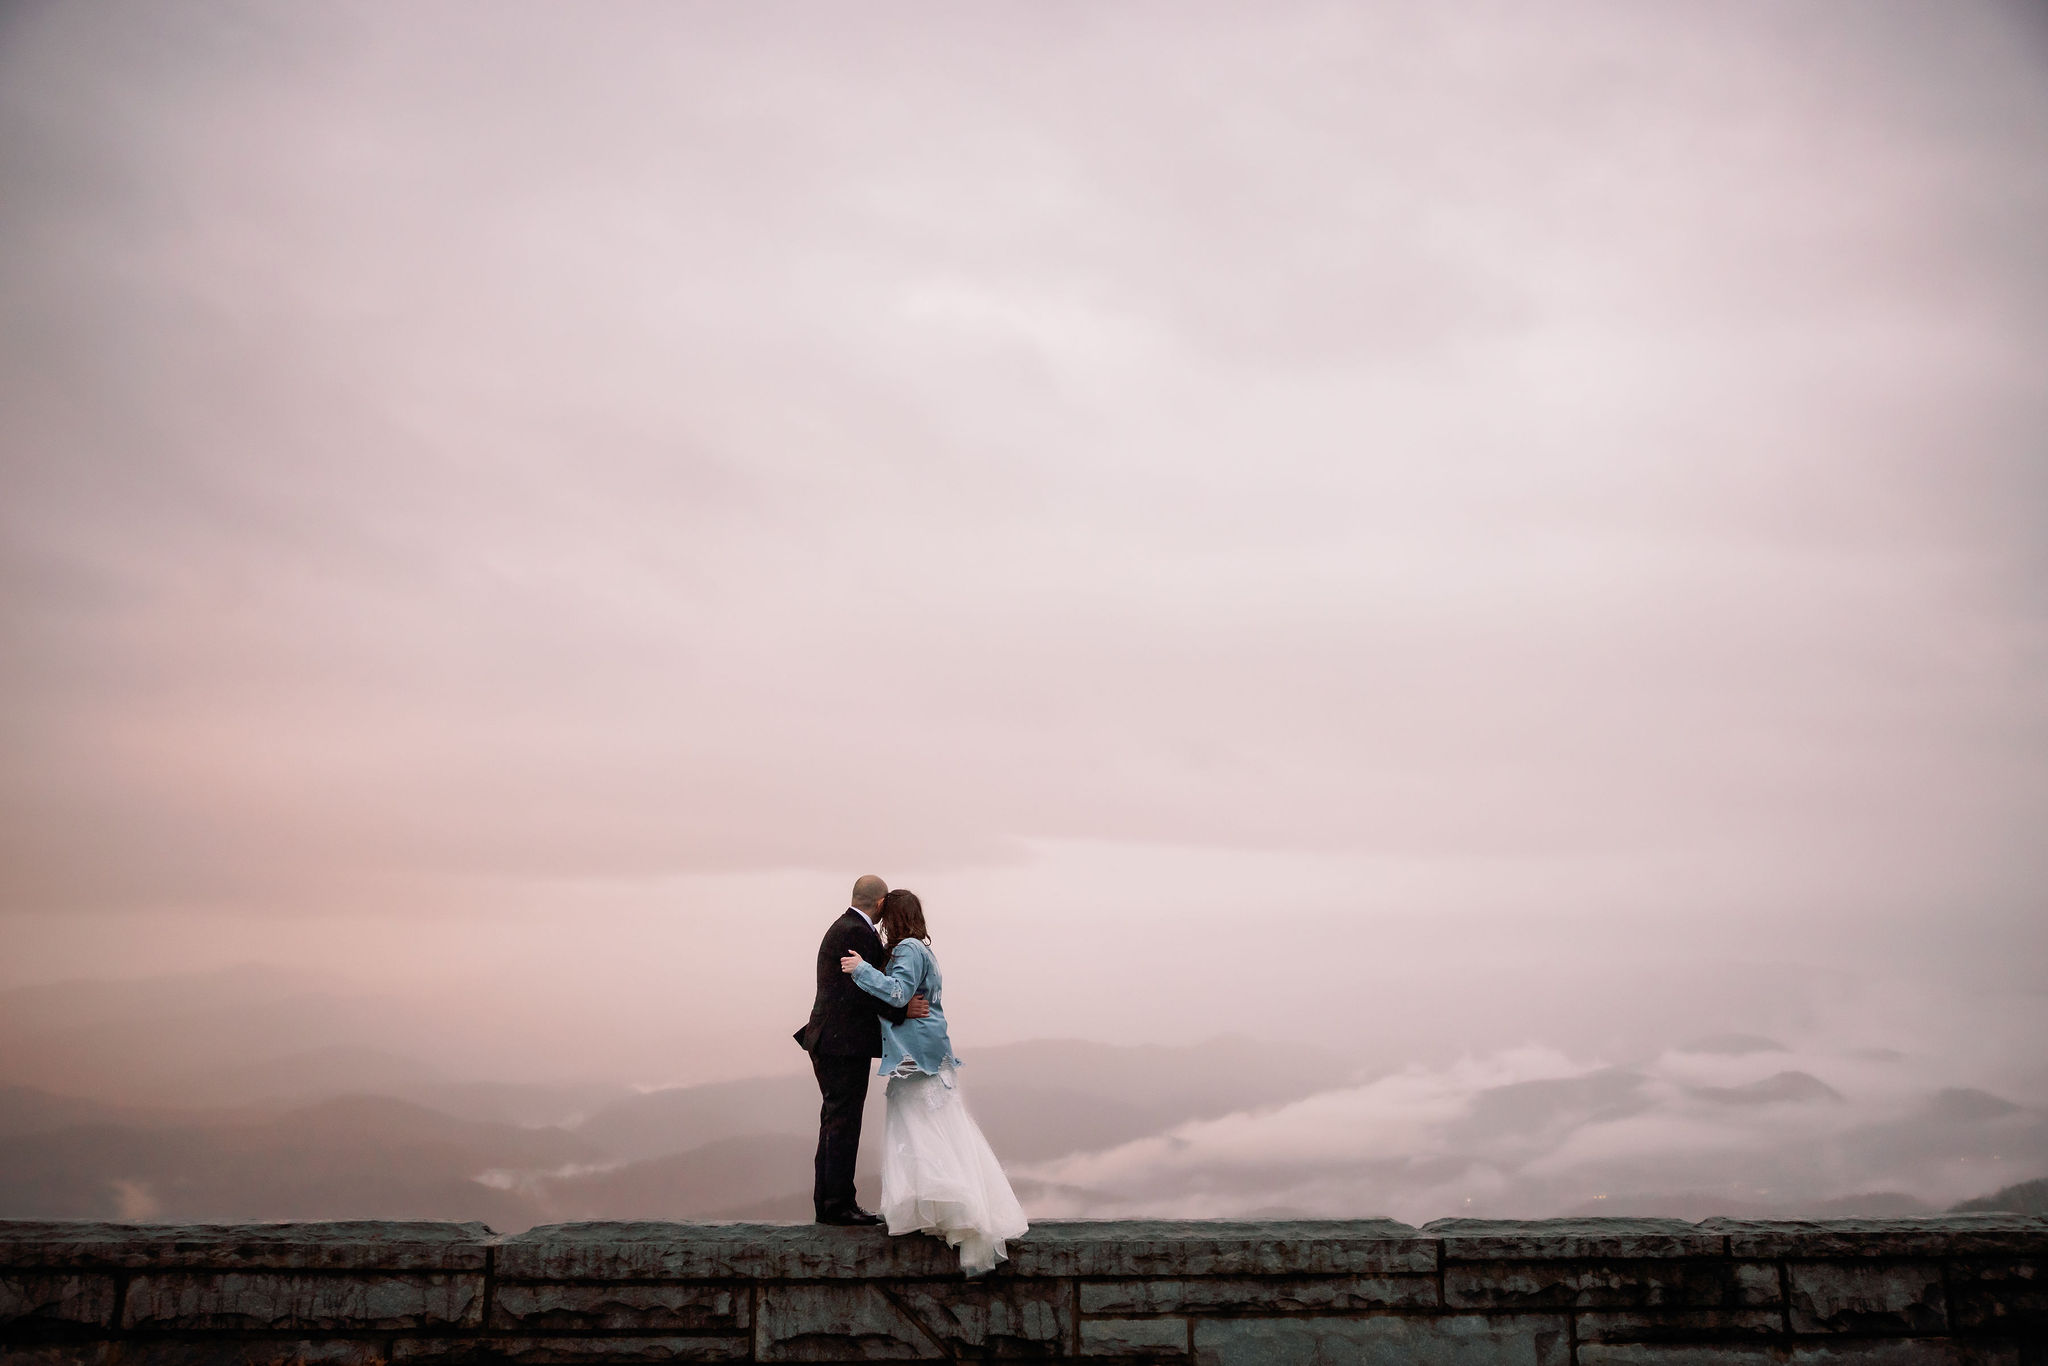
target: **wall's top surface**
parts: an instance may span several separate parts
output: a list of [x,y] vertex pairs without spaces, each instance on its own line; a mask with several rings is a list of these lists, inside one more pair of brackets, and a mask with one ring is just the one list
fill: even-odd
[[416,1271],[482,1271],[491,1245],[502,1240],[482,1223],[359,1221],[195,1225],[106,1223],[87,1221],[0,1221],[0,1267],[259,1269],[287,1268]]
[[476,1362],[966,1360],[1061,1357],[1250,1366],[1256,1363],[1421,1362],[1574,1366],[1739,1361],[1884,1366],[2048,1363],[2048,1219],[1990,1214],[1928,1219],[1813,1223],[1596,1219],[1515,1223],[1448,1219],[1418,1229],[1388,1221],[1066,1222],[1035,1226],[992,1276],[964,1282],[951,1251],[930,1238],[808,1225],[581,1223],[501,1236],[478,1224],[379,1222],[197,1226],[0,1222],[0,1358],[55,1366],[310,1361],[369,1366],[423,1357]]
[[[1796,1258],[2035,1255],[2048,1251],[2048,1217],[1987,1213],[1920,1218],[1793,1221],[1627,1219],[1439,1220],[1419,1228],[1387,1220],[1153,1221],[1054,1221],[1033,1226],[998,1274],[1019,1276],[1430,1274],[1446,1261],[1739,1257]],[[888,1236],[879,1230],[780,1224],[593,1221],[541,1226],[521,1234],[497,1234],[483,1224],[398,1221],[192,1225],[0,1220],[0,1267],[481,1271],[493,1260],[497,1275],[521,1278],[593,1280],[722,1276],[755,1279],[869,1279],[950,1274],[957,1269],[954,1254],[932,1238]]]

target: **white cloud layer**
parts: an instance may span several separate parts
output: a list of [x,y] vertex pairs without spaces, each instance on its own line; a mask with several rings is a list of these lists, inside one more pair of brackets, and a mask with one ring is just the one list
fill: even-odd
[[1388,1215],[1415,1224],[1446,1216],[1547,1217],[1563,1213],[1816,1212],[1837,1201],[1846,1210],[1905,1212],[1871,1197],[1907,1197],[1935,1209],[2038,1174],[2048,1159],[2048,1113],[1981,1090],[1944,1085],[1949,1060],[1795,1051],[1753,1036],[1720,1053],[1712,1040],[1625,1066],[1573,1059],[1550,1048],[1527,1047],[1437,1066],[1417,1065],[1274,1109],[1197,1122],[1116,1148],[1039,1163],[1022,1172],[1037,1217],[1225,1217],[1284,1211],[1313,1216]]

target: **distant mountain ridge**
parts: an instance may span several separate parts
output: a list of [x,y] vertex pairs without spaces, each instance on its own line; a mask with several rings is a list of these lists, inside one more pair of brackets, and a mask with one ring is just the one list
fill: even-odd
[[2048,1216],[2048,1177],[2010,1185],[1987,1196],[1964,1201],[1953,1206],[1954,1212],[1984,1212],[1999,1211]]
[[455,1119],[425,1107],[381,1097],[328,1099],[306,1108],[253,1119],[242,1115],[138,1125],[99,1120],[0,1138],[0,1217],[165,1219],[199,1221],[352,1217],[478,1219],[523,1227],[535,1221],[539,1206],[475,1179],[492,1167],[556,1167],[601,1156],[584,1141],[564,1130],[538,1130]]
[[[475,1115],[494,1096],[501,1109],[534,1100],[532,1087],[465,1087],[370,1050],[316,1057],[308,1075],[294,1078],[290,1056],[236,1074],[261,1078],[260,1092],[370,1077],[414,1096],[351,1095],[219,1109],[119,1106],[17,1086],[0,1088],[0,1217],[144,1217],[174,1219],[361,1217],[481,1218],[508,1229],[552,1219],[797,1217],[806,1212],[818,1098],[809,1076],[775,1077],[620,1095],[618,1088],[592,1087],[582,1099],[605,1101],[578,1123],[536,1127]],[[1342,1062],[1302,1049],[1273,1064],[1270,1047],[1252,1040],[1224,1039],[1174,1049],[1047,1041],[977,1050],[963,1070],[963,1086],[998,1151],[1014,1162],[1121,1141],[1185,1121],[1291,1100],[1347,1078]],[[862,1178],[873,1192],[885,1087],[871,1087]],[[461,1116],[422,1102],[433,1098],[465,1110]]]
[[[2035,1174],[2048,1168],[2048,1113],[1980,1088],[1939,1085],[1893,1050],[1866,1048],[1797,1052],[1763,1035],[1727,1032],[1613,1064],[1580,1063],[1535,1048],[1533,1065],[1489,1057],[1361,1074],[1350,1060],[1315,1048],[1229,1036],[1176,1047],[1047,1040],[966,1049],[961,1088],[1033,1212],[1101,1213],[1129,1203],[1148,1213],[1340,1215],[1439,1212],[1819,1215],[1924,1213],[1983,1186],[2005,1186],[1984,1201],[2039,1199]],[[458,1066],[413,1055],[418,1022],[315,977],[249,968],[132,983],[82,983],[0,994],[0,1216],[187,1219],[357,1217],[479,1218],[508,1230],[565,1218],[806,1218],[818,1096],[803,1072],[638,1091],[614,1082],[465,1081]],[[873,1194],[885,1089],[871,1087],[861,1191]],[[1654,1136],[1678,1129],[1698,1140],[1657,1148]]]
[[[807,1217],[813,1095],[802,1077],[651,1093],[582,1127],[532,1127],[451,1116],[419,1104],[387,1097],[340,1097],[290,1109],[201,1111],[118,1107],[0,1086],[0,1217],[209,1220],[362,1217],[480,1219],[509,1232],[547,1221],[590,1218],[797,1219]],[[1616,1069],[1579,1078],[1511,1085],[1486,1092],[1464,1123],[1492,1131],[1541,1133],[1576,1115],[1623,1122],[1643,1108],[1641,1077]],[[1551,1213],[1771,1217],[1877,1216],[1933,1212],[1931,1204],[1894,1190],[1815,1201],[1640,1187],[1638,1192],[1555,1209]],[[2041,1141],[2039,1117],[1996,1097],[1947,1093],[1927,1099],[1915,1114],[1862,1140],[1884,1151],[1954,1151],[1957,1136],[1990,1124],[2000,1143]],[[1155,1120],[1130,1106],[1104,1119],[1091,1091],[1122,1084],[1123,1058],[1113,1049],[1100,1069],[1068,1065],[1059,1108],[1027,1086],[989,1088],[1052,1129],[1037,1140],[1041,1149],[1063,1148],[1076,1133],[1111,1132]],[[1958,1206],[1962,1209],[2032,1209],[2048,1199],[2048,1183],[2034,1180]],[[1032,1126],[1013,1115],[988,1121],[998,1151],[1016,1163],[1030,1149]],[[680,1150],[636,1156],[602,1141],[608,1134],[650,1143],[654,1121],[681,1115],[671,1133]],[[1046,1057],[1086,1058],[1087,1051],[1060,1047],[1023,1051],[1010,1075],[1030,1077]],[[1255,1207],[1296,1217],[1359,1213],[1313,1202],[1269,1201]],[[1061,1194],[1022,1170],[1016,1183],[1028,1202]],[[1179,1094],[1181,1106],[1226,1104],[1223,1094],[1198,1091]],[[864,1190],[873,1191],[876,1143],[865,1143]],[[883,1088],[871,1094],[871,1133],[879,1137]],[[711,1133],[716,1126],[773,1122],[739,1133]],[[1147,1101],[1158,1106],[1176,1087],[1163,1083]]]
[[[997,1149],[1009,1160],[1027,1161],[1124,1142],[1179,1123],[1298,1099],[1350,1079],[1351,1067],[1332,1055],[1304,1047],[1281,1050],[1256,1040],[1226,1037],[1183,1046],[1119,1046],[1071,1040],[1035,1041],[967,1050],[960,1081],[971,1107]],[[811,1077],[800,1075],[662,1089],[615,1100],[584,1119],[577,1131],[619,1156],[636,1161],[746,1133],[815,1134],[818,1097]],[[870,1120],[878,1120],[881,1086],[872,1087]]]

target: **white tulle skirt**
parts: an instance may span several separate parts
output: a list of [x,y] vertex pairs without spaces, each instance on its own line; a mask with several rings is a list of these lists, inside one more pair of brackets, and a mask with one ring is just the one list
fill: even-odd
[[916,1073],[891,1077],[886,1090],[886,1134],[882,1161],[880,1210],[892,1235],[925,1231],[959,1249],[963,1272],[972,1275],[987,1271],[1006,1257],[1005,1241],[1020,1236],[1029,1228],[1025,1215],[991,1148],[966,1108],[952,1068],[939,1075]]

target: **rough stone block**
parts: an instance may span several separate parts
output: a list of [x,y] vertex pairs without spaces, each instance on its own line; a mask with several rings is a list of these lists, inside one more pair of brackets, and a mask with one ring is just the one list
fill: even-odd
[[1626,1259],[1722,1256],[1726,1248],[1723,1236],[1686,1222],[1669,1219],[1589,1218],[1511,1221],[1452,1218],[1429,1222],[1421,1231],[1442,1239],[1445,1261],[1523,1261],[1545,1259]]
[[1965,1258],[1950,1263],[1948,1288],[1951,1323],[1958,1332],[2020,1332],[2037,1336],[2048,1336],[2048,1263],[2040,1260]]
[[1563,1366],[1570,1360],[1570,1337],[1565,1317],[1549,1315],[1454,1316],[1436,1317],[1380,1315],[1361,1317],[1303,1317],[1197,1320],[1194,1329],[1194,1366]]
[[2010,1344],[1967,1344],[1949,1340],[1897,1339],[1886,1341],[1840,1340],[1822,1343],[1803,1342],[1791,1347],[1731,1343],[1678,1345],[1654,1344],[1580,1344],[1577,1356],[1579,1366],[2023,1366],[2018,1350]]
[[1180,1318],[1084,1320],[1080,1326],[1080,1354],[1086,1356],[1145,1357],[1186,1357],[1189,1346],[1188,1321]]
[[1733,1263],[1734,1304],[1746,1307],[1776,1306],[1782,1303],[1782,1288],[1777,1264],[1769,1262],[1738,1262]]
[[1932,1262],[1823,1262],[1789,1264],[1787,1269],[1791,1326],[1796,1333],[1838,1332],[1865,1334],[1936,1333],[1947,1327],[1941,1269]]
[[18,1272],[0,1272],[0,1326],[24,1321],[55,1322],[110,1326],[116,1301],[114,1279],[109,1275]]
[[0,1221],[0,1266],[54,1268],[327,1269],[406,1271],[482,1271],[495,1236],[485,1224],[371,1220],[300,1223],[197,1225],[137,1225],[84,1221]]
[[1655,1306],[1725,1307],[1740,1304],[1744,1285],[1731,1261],[1650,1260],[1577,1262],[1569,1261],[1447,1263],[1444,1274],[1445,1305],[1460,1308],[1613,1308]]
[[129,1329],[232,1330],[267,1329],[394,1330],[430,1327],[475,1327],[481,1323],[482,1279],[481,1275],[307,1275],[267,1272],[192,1273],[166,1272],[137,1275],[128,1287],[121,1324]]
[[908,1283],[885,1287],[885,1293],[955,1357],[1042,1357],[1063,1355],[1073,1335],[1074,1307],[1070,1281],[1019,1281],[982,1279],[974,1281]]
[[1781,1334],[1783,1325],[1780,1311],[1764,1309],[1669,1309],[1657,1310],[1587,1311],[1574,1316],[1579,1342],[1695,1342],[1775,1336]]
[[1788,1258],[1823,1259],[1850,1257],[1922,1257],[1942,1255],[2048,1256],[2048,1218],[2010,1214],[1951,1214],[1926,1218],[1771,1221],[1712,1219],[1701,1222],[1700,1230],[1725,1234],[1733,1256],[1766,1259]]
[[945,1355],[922,1327],[885,1295],[879,1285],[857,1283],[843,1284],[770,1284],[762,1286],[755,1335],[756,1354],[759,1361],[885,1361],[942,1359]]
[[534,1284],[501,1282],[496,1286],[488,1324],[493,1329],[541,1330],[556,1329],[611,1330],[745,1330],[749,1327],[749,1294],[745,1286],[690,1284]]
[[1258,1279],[1229,1277],[1082,1282],[1079,1305],[1084,1312],[1106,1314],[1288,1312],[1437,1307],[1439,1300],[1435,1278],[1413,1276]]
[[590,1337],[552,1336],[521,1336],[466,1339],[401,1339],[393,1344],[392,1361],[430,1360],[453,1366],[469,1361],[492,1366],[546,1366],[550,1363],[727,1362],[748,1360],[750,1344],[748,1338],[607,1335]]

